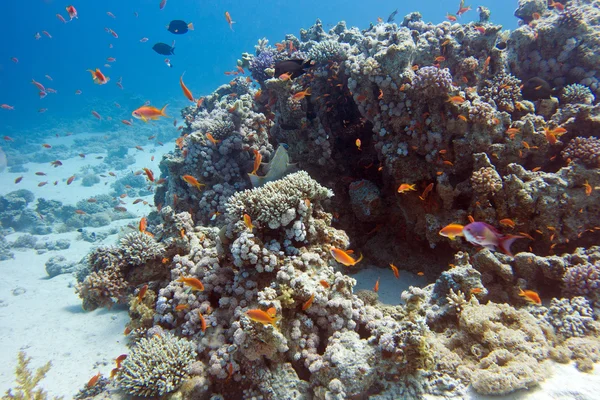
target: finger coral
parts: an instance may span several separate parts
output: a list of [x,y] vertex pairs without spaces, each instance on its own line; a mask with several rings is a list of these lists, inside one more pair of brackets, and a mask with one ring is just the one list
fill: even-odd
[[142,338],[135,345],[122,364],[122,368],[118,373],[116,379],[119,387],[131,395],[147,397],[161,396],[177,389],[190,372],[190,367],[196,356],[196,352],[192,343],[185,339],[178,338],[169,333],[154,335],[150,338]]

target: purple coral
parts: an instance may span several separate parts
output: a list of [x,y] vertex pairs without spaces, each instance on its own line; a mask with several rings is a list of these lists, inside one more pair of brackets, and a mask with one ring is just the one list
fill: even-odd
[[274,67],[275,61],[274,51],[270,48],[266,48],[250,61],[250,70],[253,78],[257,81],[261,83],[272,77],[266,73],[266,69]]
[[421,95],[428,97],[433,97],[446,95],[453,89],[452,80],[452,76],[450,72],[447,68],[442,69],[432,66],[428,66],[419,69],[416,73],[416,75],[412,83],[415,90]]
[[565,149],[563,150],[561,154],[564,159],[579,159],[585,164],[592,167],[600,167],[600,140],[595,137],[590,137],[586,138],[580,137],[576,137],[571,140]]
[[584,263],[568,268],[563,278],[563,289],[565,294],[573,296],[585,296],[593,301],[596,301],[600,300],[600,265],[588,263]]

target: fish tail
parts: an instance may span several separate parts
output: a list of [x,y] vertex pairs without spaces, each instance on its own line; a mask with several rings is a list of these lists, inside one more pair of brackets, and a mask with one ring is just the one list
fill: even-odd
[[194,30],[194,27],[193,22],[192,24],[191,22],[187,25],[189,30]]
[[160,114],[161,116],[165,117],[170,118],[169,116],[165,114],[166,109],[168,105],[169,104],[165,104],[163,108],[161,109]]
[[356,264],[362,260],[363,259],[363,255],[361,251],[359,258],[356,260],[355,259],[355,264]]
[[523,236],[517,235],[507,235],[499,239],[498,247],[503,251],[502,252],[506,254],[506,255],[513,256],[513,255],[510,250],[510,247],[514,241],[520,238],[523,238]]

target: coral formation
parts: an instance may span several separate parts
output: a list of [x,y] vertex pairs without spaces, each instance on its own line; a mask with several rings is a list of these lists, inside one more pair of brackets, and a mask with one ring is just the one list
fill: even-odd
[[[38,400],[47,400],[49,398],[45,390],[38,386],[40,382],[51,368],[51,362],[49,362],[39,368],[33,373],[28,367],[31,360],[23,351],[18,353],[18,363],[15,372],[17,385],[15,389],[9,389],[1,399],[6,400],[12,399],[19,400],[29,400],[33,399]],[[54,400],[59,400],[63,397],[53,397]]]

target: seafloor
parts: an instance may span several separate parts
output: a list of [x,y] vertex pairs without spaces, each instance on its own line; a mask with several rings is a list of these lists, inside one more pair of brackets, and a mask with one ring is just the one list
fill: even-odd
[[[399,21],[381,22],[362,31],[340,23],[326,32],[320,22],[271,46],[264,38],[238,61],[239,71],[230,83],[181,111],[186,123],[176,143],[170,142],[153,175],[143,169],[151,163],[124,168],[111,192],[68,206],[38,196],[35,211],[45,219],[31,217],[34,194],[18,191],[0,197],[0,217],[5,232],[30,232],[9,242],[2,237],[2,254],[10,259],[12,248],[37,246],[37,235],[81,230],[74,239],[97,244],[80,264],[54,258],[46,264],[49,275],[73,274],[83,309],[109,315],[124,306],[128,309],[125,356],[103,354],[102,376],[80,382],[77,399],[127,398],[136,397],[184,399],[374,399],[470,398],[501,395],[507,398],[593,398],[599,393],[600,375],[593,369],[600,358],[600,206],[600,113],[597,68],[600,63],[600,7],[598,1],[521,0],[515,14],[522,22],[518,30],[506,31],[489,21],[490,11],[479,7],[480,22],[426,24],[416,12]],[[113,226],[134,199],[152,197],[147,220],[124,223],[118,241],[91,227]],[[488,236],[469,241],[438,234],[450,222],[467,226],[473,222],[489,224]],[[287,59],[312,60],[305,73],[278,67]],[[17,387],[5,398],[28,398],[37,380]],[[499,252],[508,235],[519,236],[511,248]],[[56,241],[39,245],[48,252],[62,245]],[[93,329],[107,330],[108,318],[102,318]],[[18,376],[28,374],[22,354]],[[3,268],[18,268],[9,259]]]

